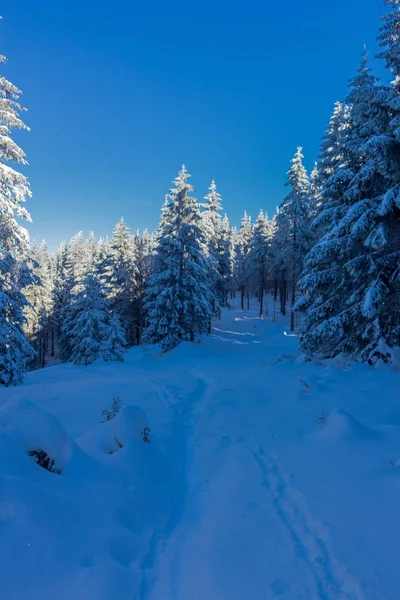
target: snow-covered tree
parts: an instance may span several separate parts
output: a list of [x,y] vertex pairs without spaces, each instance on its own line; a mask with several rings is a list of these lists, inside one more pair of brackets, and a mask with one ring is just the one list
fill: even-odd
[[260,319],[263,315],[264,297],[267,287],[268,281],[271,277],[270,268],[270,263],[269,259],[271,244],[274,234],[274,223],[268,219],[268,216],[261,210],[255,223],[253,228],[251,246],[248,256],[248,264],[247,268],[249,280],[255,289],[260,302]]
[[145,229],[141,235],[138,230],[134,236],[133,241],[134,250],[133,253],[133,259],[135,267],[135,287],[132,311],[135,331],[135,340],[136,344],[140,344],[143,330],[145,326],[144,299],[151,273],[151,263],[154,250],[154,240],[152,235]]
[[[214,180],[212,180],[208,193],[205,197],[206,202],[203,206],[205,210],[202,214],[202,220],[205,237],[209,254],[209,260],[211,275],[211,284],[214,291],[218,306],[227,306],[227,282],[229,279],[231,271],[230,241],[228,235],[227,222],[223,222],[221,214],[222,208],[222,200],[221,196],[217,191],[217,186]],[[214,312],[220,310],[215,307]]]
[[342,160],[322,187],[323,203],[319,218],[324,224],[324,234],[307,256],[301,286],[307,293],[298,303],[299,310],[306,311],[301,330],[303,349],[309,354],[319,352],[326,356],[333,356],[343,351],[354,356],[368,355],[382,337],[383,331],[379,318],[383,308],[388,273],[384,271],[384,251],[387,241],[377,213],[383,195],[389,184],[391,167],[386,155],[391,143],[386,134],[390,118],[387,101],[388,89],[378,85],[367,64],[367,56],[365,52],[357,75],[350,83],[350,91],[345,104],[350,107],[345,133],[340,140]]
[[[33,357],[34,351],[25,338],[23,327],[25,320],[23,312],[28,303],[21,290],[33,282],[33,276],[26,263],[28,252],[29,237],[27,231],[19,224],[19,219],[30,220],[30,216],[24,206],[25,202],[31,195],[27,178],[10,165],[14,163],[27,165],[25,153],[11,137],[12,129],[29,130],[19,115],[24,109],[19,103],[20,90],[2,76],[0,82],[0,384],[6,386],[19,383],[22,379],[28,363]],[[0,55],[0,63],[5,63],[5,57]]]
[[[69,304],[71,297],[71,291],[73,284],[69,279],[69,271],[68,248],[67,242],[62,241],[57,249],[53,262],[53,300],[52,321],[51,344],[51,356],[63,356],[62,335],[62,325],[65,312]],[[69,355],[69,349],[63,354]]]
[[233,278],[234,274],[235,254],[232,230],[227,215],[225,215],[221,222],[221,233],[219,241],[218,254],[218,271],[220,280],[219,283],[218,293],[220,305],[223,307],[227,307],[229,294],[235,291]]
[[31,254],[33,264],[32,271],[36,275],[35,279],[24,291],[29,303],[25,313],[27,320],[25,330],[29,341],[32,345],[36,352],[34,367],[45,367],[46,358],[51,342],[53,306],[53,274],[52,263],[48,251],[46,242],[42,242],[41,247],[33,247]]
[[116,361],[123,362],[127,344],[125,332],[119,317],[116,313],[109,313],[106,323],[106,335],[102,341],[102,358],[106,361]]
[[241,226],[236,238],[235,255],[235,277],[240,291],[241,301],[241,310],[244,310],[244,301],[247,289],[248,303],[248,309],[249,307],[248,273],[248,255],[251,249],[252,235],[252,227],[251,218],[245,210],[241,222]]
[[133,305],[135,294],[137,269],[135,263],[135,250],[133,237],[123,218],[116,225],[110,243],[110,253],[108,259],[108,265],[105,274],[105,282],[107,293],[112,311],[117,313],[125,330],[130,347],[135,341],[134,330]]
[[[302,147],[298,147],[289,170],[286,185],[290,188],[290,192],[285,198],[279,208],[276,223],[277,229],[275,245],[275,252],[279,257],[281,264],[282,279],[286,280],[286,275],[290,273],[291,301],[291,330],[294,330],[294,308],[298,278],[301,271],[304,257],[309,247],[311,238],[309,212],[310,182],[306,170],[303,165]],[[281,295],[285,295],[285,291],[281,290]]]
[[163,351],[172,349],[182,341],[194,341],[198,335],[207,332],[212,312],[213,295],[210,289],[209,270],[206,262],[207,250],[201,226],[201,216],[198,204],[190,194],[194,188],[186,181],[190,177],[184,165],[174,182],[174,186],[166,198],[163,208],[157,239],[152,274],[146,294],[145,303],[148,323],[143,340],[152,343],[160,343]]
[[123,331],[116,315],[110,317],[109,306],[104,291],[98,278],[91,274],[87,274],[74,289],[75,293],[66,314],[62,328],[63,334],[69,340],[67,345],[72,350],[69,360],[75,364],[88,365],[100,358],[107,360],[122,360],[123,350],[125,339]]

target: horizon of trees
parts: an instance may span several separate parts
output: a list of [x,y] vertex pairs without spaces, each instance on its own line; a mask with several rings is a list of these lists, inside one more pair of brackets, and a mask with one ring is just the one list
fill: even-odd
[[265,315],[264,296],[271,293],[284,316],[290,311],[290,328],[294,332],[298,320],[301,349],[309,360],[316,356],[333,357],[343,353],[356,360],[390,362],[400,342],[400,40],[400,0],[384,0],[390,11],[384,16],[378,40],[382,50],[380,55],[394,80],[386,86],[373,75],[365,50],[356,76],[350,80],[347,97],[335,103],[313,171],[309,175],[304,166],[301,146],[296,151],[287,174],[288,192],[272,219],[261,210],[254,223],[245,210],[239,229],[231,227],[214,179],[202,203],[195,200],[187,169],[183,166],[165,198],[157,233],[131,232],[122,218],[116,225],[111,238],[97,240],[92,232],[86,239],[80,231],[68,243],[62,242],[54,256],[50,256],[45,243],[30,248],[28,235],[18,220],[30,218],[23,204],[31,195],[27,179],[9,164],[26,164],[26,156],[10,135],[13,129],[28,129],[21,119],[20,91],[4,78],[0,78],[0,385],[20,383],[26,369],[43,367],[51,359],[90,365],[95,359],[122,360],[126,348],[143,343],[159,343],[163,352],[210,331],[212,321],[237,293],[242,309],[248,308],[252,296],[259,300],[261,318]]

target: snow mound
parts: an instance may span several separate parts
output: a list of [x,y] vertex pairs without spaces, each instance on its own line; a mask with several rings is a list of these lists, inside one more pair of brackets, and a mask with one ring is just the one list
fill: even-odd
[[321,433],[323,437],[329,440],[338,440],[340,439],[356,441],[368,441],[381,438],[381,433],[368,427],[362,423],[345,410],[334,408],[327,418],[327,423]]
[[114,437],[124,446],[134,440],[143,442],[145,431],[149,429],[149,423],[146,415],[142,408],[134,405],[124,406],[117,416],[113,421],[114,423]]
[[[18,449],[22,449],[26,454],[40,451],[46,454],[54,463],[56,468],[62,472],[70,459],[74,448],[74,442],[68,435],[58,420],[52,415],[23,397],[18,397],[9,400],[0,409],[0,432],[3,448],[8,447],[8,453],[13,451],[18,453]],[[9,459],[2,451],[0,461],[1,472],[7,472],[7,466]]]

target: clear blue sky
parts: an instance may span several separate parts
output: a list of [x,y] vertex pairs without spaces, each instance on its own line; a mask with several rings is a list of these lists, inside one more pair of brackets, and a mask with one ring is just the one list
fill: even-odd
[[156,228],[164,195],[181,164],[187,164],[198,199],[205,195],[211,178],[215,178],[231,222],[238,223],[244,207],[255,217],[262,206],[272,213],[283,197],[285,175],[297,144],[304,147],[307,168],[311,167],[335,100],[344,98],[348,79],[356,70],[364,42],[375,54],[375,39],[384,10],[379,0],[273,0],[204,0],[197,2],[172,0],[141,2],[134,0],[97,1],[11,0],[3,4],[0,26],[0,52],[9,58],[3,74],[23,90],[23,103],[29,108],[25,118],[33,131],[17,135],[31,162],[27,171],[34,195],[28,205],[34,221],[30,229],[33,239],[46,239],[52,249],[62,239],[68,239],[78,230],[94,230],[97,235],[107,235],[122,215],[132,228]]

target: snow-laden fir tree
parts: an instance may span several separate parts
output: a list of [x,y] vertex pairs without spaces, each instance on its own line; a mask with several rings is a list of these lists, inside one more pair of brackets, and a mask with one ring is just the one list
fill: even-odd
[[[283,281],[289,276],[291,292],[291,329],[293,332],[295,323],[294,310],[298,278],[302,268],[304,257],[310,246],[311,238],[309,198],[310,192],[310,183],[303,161],[302,147],[298,147],[289,170],[286,185],[291,189],[280,206],[276,221],[275,252],[279,256],[281,275]],[[281,295],[285,294],[285,290],[281,290]]]
[[96,263],[97,259],[97,254],[98,252],[96,239],[93,231],[90,232],[88,237],[85,241],[86,256],[86,260],[88,264],[91,271]]
[[137,271],[135,263],[135,250],[133,237],[130,230],[122,218],[115,226],[110,243],[110,251],[107,269],[104,275],[107,293],[112,311],[117,313],[125,330],[129,346],[133,345],[135,341],[134,326],[133,306],[136,290],[136,277]]
[[235,255],[235,277],[240,291],[241,303],[241,310],[244,310],[244,302],[247,289],[248,307],[249,309],[249,301],[250,293],[248,287],[248,255],[251,249],[252,235],[252,228],[251,217],[244,211],[239,232],[236,238]]
[[[62,326],[64,313],[69,304],[71,297],[71,283],[69,279],[69,271],[68,248],[67,242],[62,241],[57,249],[53,262],[53,297],[52,302],[53,306],[52,315],[51,350],[51,357],[62,357]],[[68,355],[70,351],[68,349],[65,354]]]
[[117,315],[110,315],[109,306],[100,282],[98,278],[91,274],[87,274],[75,287],[71,303],[67,310],[62,328],[64,337],[68,339],[68,347],[72,350],[69,360],[75,364],[88,365],[100,358],[107,360],[122,360],[125,343],[125,336]]
[[312,225],[317,240],[335,223],[342,217],[342,192],[348,185],[353,175],[352,171],[348,168],[350,159],[348,152],[347,138],[350,125],[350,107],[344,102],[336,102],[325,134],[322,139],[318,161],[314,174],[311,191],[312,195],[311,202],[317,194],[317,206],[310,209],[317,208],[316,215]]
[[237,291],[234,282],[234,275],[235,253],[232,231],[227,215],[225,215],[221,222],[221,233],[219,241],[218,256],[218,270],[220,279],[219,296],[219,301],[222,307],[228,306],[228,301],[229,295]]
[[[223,223],[221,214],[222,208],[222,199],[217,190],[217,186],[214,180],[212,180],[208,193],[205,197],[206,202],[203,206],[205,210],[202,214],[202,222],[209,255],[209,262],[211,273],[211,284],[215,294],[216,300],[219,306],[227,306],[227,282],[230,266],[227,261],[229,261],[228,252],[229,253],[226,223]],[[214,306],[214,312],[218,312],[218,308]]]
[[52,340],[51,336],[52,332],[53,302],[54,297],[53,288],[53,272],[52,263],[48,251],[46,242],[43,242],[39,247],[35,246],[32,248],[31,255],[33,266],[33,272],[36,276],[35,281],[24,290],[29,303],[25,313],[27,318],[25,330],[29,341],[35,350],[36,354],[33,366],[37,368],[45,366],[46,358]]
[[111,264],[111,252],[110,243],[108,238],[100,238],[97,246],[97,250],[96,259],[94,265],[93,271],[100,280],[105,290],[106,288],[108,279],[108,275],[110,270]]
[[201,225],[201,216],[198,204],[190,194],[194,190],[187,180],[190,176],[183,165],[165,201],[158,232],[152,273],[145,299],[145,308],[147,316],[147,326],[143,340],[150,343],[159,343],[163,351],[171,350],[182,341],[194,341],[198,335],[207,332],[212,312],[213,295],[210,289],[209,272],[206,260],[207,249]]
[[[20,90],[2,76],[0,82],[0,385],[6,386],[18,383],[22,380],[28,363],[32,360],[34,352],[24,335],[23,328],[25,321],[24,310],[27,306],[27,300],[21,290],[33,282],[32,272],[26,265],[29,240],[28,233],[20,224],[18,219],[30,220],[29,214],[24,206],[25,200],[31,196],[27,178],[10,165],[14,163],[27,165],[25,153],[11,137],[12,129],[29,130],[20,118],[20,114],[24,109],[19,103]],[[0,55],[0,64],[5,62],[5,57]]]
[[379,200],[386,189],[390,179],[385,154],[390,145],[386,135],[389,119],[386,89],[378,85],[367,64],[367,56],[365,52],[357,75],[350,83],[350,90],[346,103],[350,108],[345,135],[341,141],[343,162],[339,164],[322,187],[323,202],[320,215],[325,225],[325,233],[309,253],[305,262],[305,273],[301,282],[302,289],[308,293],[298,302],[298,309],[307,311],[301,327],[302,347],[308,354],[319,352],[325,356],[334,356],[342,351],[355,356],[369,355],[382,337],[382,329],[378,316],[384,278],[382,250],[384,246],[376,217]]
[[109,312],[106,322],[106,335],[102,342],[102,358],[106,361],[116,361],[123,362],[127,344],[125,332],[119,317],[116,313]]
[[260,318],[263,318],[264,298],[271,276],[270,267],[270,257],[271,244],[274,234],[274,222],[268,219],[268,215],[261,210],[255,223],[253,228],[251,246],[248,256],[247,267],[248,276],[250,284],[257,294],[260,304]]
[[135,286],[133,304],[132,310],[135,333],[134,337],[136,344],[140,344],[143,330],[145,326],[144,300],[151,272],[151,263],[154,250],[154,240],[152,235],[145,229],[141,235],[138,230],[134,236],[133,241],[134,250],[133,253],[133,260],[135,267]]

